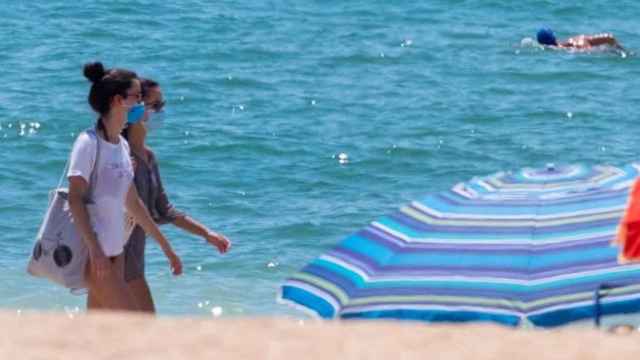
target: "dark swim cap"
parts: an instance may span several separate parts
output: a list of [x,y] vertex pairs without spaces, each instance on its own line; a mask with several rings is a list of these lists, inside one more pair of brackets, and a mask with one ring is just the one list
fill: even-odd
[[557,41],[554,33],[551,29],[547,28],[542,28],[544,29],[540,29],[537,33],[537,40],[539,44],[545,45],[558,46]]

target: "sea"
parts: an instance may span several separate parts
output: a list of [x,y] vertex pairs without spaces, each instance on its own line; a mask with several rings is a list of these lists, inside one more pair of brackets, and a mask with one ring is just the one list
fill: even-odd
[[[640,103],[639,28],[640,2],[626,0],[611,2],[588,0],[578,3],[551,0],[305,1],[179,1],[119,0],[99,2],[1,0],[0,11],[0,308],[20,312],[36,310],[65,312],[71,316],[85,311],[85,298],[27,274],[25,268],[48,202],[48,192],[58,184],[75,137],[97,119],[86,101],[90,84],[82,75],[83,63],[102,60],[106,67],[127,68],[159,82],[166,96],[166,119],[149,133],[148,143],[158,156],[163,183],[174,206],[233,241],[231,251],[222,256],[202,239],[168,225],[162,227],[184,264],[184,275],[175,278],[154,240],[147,243],[147,275],[159,314],[204,317],[265,316],[306,316],[277,302],[279,286],[290,275],[352,233],[415,198],[445,189],[475,176],[549,164],[624,165],[638,160],[640,131],[636,108]],[[612,32],[628,51],[569,52],[545,49],[535,44],[535,32],[542,27],[551,27],[560,39],[579,34]]]

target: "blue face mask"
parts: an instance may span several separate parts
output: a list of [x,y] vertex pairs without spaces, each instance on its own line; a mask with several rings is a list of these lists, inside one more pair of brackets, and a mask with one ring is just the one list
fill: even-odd
[[130,124],[134,124],[138,122],[143,118],[145,110],[144,105],[140,104],[137,104],[130,108],[127,118],[127,123]]

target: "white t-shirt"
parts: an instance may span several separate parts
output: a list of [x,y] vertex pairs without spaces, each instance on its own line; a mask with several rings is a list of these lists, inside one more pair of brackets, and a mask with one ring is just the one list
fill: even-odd
[[86,204],[92,226],[103,251],[106,256],[116,256],[123,252],[125,242],[124,229],[125,204],[126,196],[134,176],[132,165],[129,153],[129,146],[125,139],[120,135],[118,144],[112,144],[97,136],[94,131],[81,133],[76,140],[71,153],[69,169],[67,176],[81,176],[89,183],[95,159],[97,141],[101,142],[99,147],[100,153],[97,167],[96,182],[93,186],[93,204]]

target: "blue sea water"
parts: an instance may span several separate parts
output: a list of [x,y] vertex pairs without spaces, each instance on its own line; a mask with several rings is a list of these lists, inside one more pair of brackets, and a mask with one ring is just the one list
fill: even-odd
[[185,264],[185,274],[177,279],[170,275],[167,262],[153,242],[149,243],[147,273],[160,313],[212,316],[299,314],[276,303],[277,290],[282,280],[348,234],[413,198],[446,188],[460,181],[506,169],[571,163],[624,165],[638,158],[637,80],[640,70],[638,57],[606,52],[585,54],[544,50],[530,43],[540,26],[552,26],[560,38],[580,33],[611,32],[632,52],[640,48],[637,25],[640,3],[626,0],[608,4],[591,0],[576,4],[550,0],[496,1],[439,0],[424,2],[371,1],[367,2],[219,1],[154,2],[146,0],[80,3],[65,1],[2,1],[0,8],[0,233],[0,307],[18,310],[38,309],[81,312],[85,299],[25,274],[25,264],[47,203],[47,192],[57,183],[75,136],[95,120],[86,101],[89,85],[82,75],[82,64],[99,59],[108,66],[129,68],[160,81],[167,98],[167,122],[150,134],[149,142],[159,158],[164,182],[173,204],[203,223],[227,235],[234,242],[231,252],[221,257],[204,241],[168,226],[162,227]]

